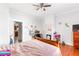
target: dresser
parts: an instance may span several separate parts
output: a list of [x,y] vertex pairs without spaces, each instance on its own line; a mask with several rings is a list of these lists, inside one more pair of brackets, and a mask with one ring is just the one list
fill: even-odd
[[75,48],[79,48],[79,25],[73,25],[73,43]]
[[74,46],[75,48],[79,48],[79,32],[74,32],[73,35],[74,42]]

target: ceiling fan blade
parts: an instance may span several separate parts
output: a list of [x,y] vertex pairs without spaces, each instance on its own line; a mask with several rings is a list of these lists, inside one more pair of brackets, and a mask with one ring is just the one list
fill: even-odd
[[41,9],[39,8],[35,9],[37,10]]
[[51,5],[45,5],[42,7],[51,7]]
[[34,5],[32,6],[36,6],[39,7],[39,5],[32,4]]

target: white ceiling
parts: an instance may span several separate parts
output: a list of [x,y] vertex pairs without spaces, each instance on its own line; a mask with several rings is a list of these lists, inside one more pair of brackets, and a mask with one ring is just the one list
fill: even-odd
[[57,14],[65,12],[72,11],[78,9],[79,9],[79,4],[75,3],[47,3],[53,5],[51,7],[47,7],[46,10],[47,11],[37,10],[39,11],[34,10],[36,9],[36,7],[31,5],[36,4],[38,3],[20,3],[12,4],[14,3],[8,5],[10,5],[10,8],[12,8],[19,11],[23,12],[27,14],[35,15],[39,15],[44,14],[42,15],[47,14],[45,15],[53,14]]

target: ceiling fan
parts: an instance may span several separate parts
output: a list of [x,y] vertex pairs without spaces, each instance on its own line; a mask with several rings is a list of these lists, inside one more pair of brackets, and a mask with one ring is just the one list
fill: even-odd
[[38,5],[34,4],[32,5],[37,7],[36,10],[43,9],[41,10],[46,11],[46,7],[51,7],[51,5],[43,3],[39,3]]

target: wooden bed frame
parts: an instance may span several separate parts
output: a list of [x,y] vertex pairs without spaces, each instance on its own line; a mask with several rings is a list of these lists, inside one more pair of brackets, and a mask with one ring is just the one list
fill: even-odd
[[36,37],[36,39],[49,44],[54,45],[58,47],[58,42],[56,41],[43,38]]

